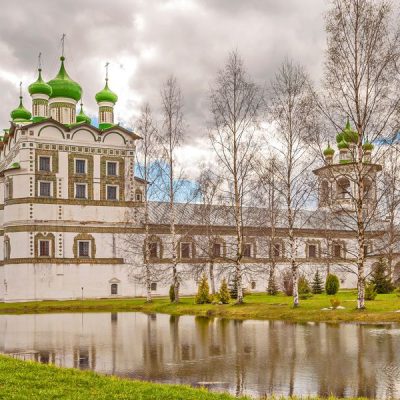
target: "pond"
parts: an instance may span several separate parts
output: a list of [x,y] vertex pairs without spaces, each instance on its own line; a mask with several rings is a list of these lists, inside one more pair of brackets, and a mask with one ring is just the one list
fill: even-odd
[[233,320],[187,316],[176,317],[163,314],[122,313],[78,313],[23,315],[0,315],[0,351],[17,358],[55,364],[59,366],[94,370],[104,374],[113,374],[125,377],[167,383],[181,383],[227,391],[237,395],[246,394],[257,396],[266,394],[307,395],[363,396],[373,398],[400,398],[400,324],[362,324],[291,323],[280,321]]

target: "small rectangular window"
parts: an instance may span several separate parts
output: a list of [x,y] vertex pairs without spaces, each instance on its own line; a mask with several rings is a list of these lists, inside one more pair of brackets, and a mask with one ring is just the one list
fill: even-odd
[[280,257],[281,253],[280,248],[281,248],[280,244],[276,243],[274,243],[273,246],[273,256],[276,257]]
[[158,249],[157,242],[153,242],[149,243],[149,254],[150,258],[157,258],[158,256]]
[[308,246],[308,257],[311,258],[316,258],[317,254],[317,249],[316,245],[311,244],[309,245]]
[[256,281],[252,281],[251,284],[251,288],[252,290],[256,289]]
[[80,174],[85,174],[86,172],[86,160],[80,159],[75,159],[75,173]]
[[251,244],[246,244],[244,245],[243,256],[246,257],[251,257]]
[[87,241],[79,241],[78,244],[78,253],[79,257],[89,257],[89,251],[90,243]]
[[107,164],[107,175],[110,176],[117,176],[117,162],[112,162],[108,161]]
[[75,198],[82,199],[83,199],[87,198],[86,191],[86,184],[76,184],[75,187]]
[[117,200],[117,186],[113,186],[109,185],[107,187],[107,199],[110,200]]
[[364,249],[363,247],[364,253],[364,257],[367,257],[369,252],[368,245],[364,245]]
[[181,243],[181,258],[190,258],[190,243]]
[[50,255],[50,242],[47,240],[40,240],[39,243],[39,256],[49,257]]
[[219,243],[214,243],[213,246],[213,256],[216,257],[221,257],[221,244]]
[[151,285],[151,291],[157,291],[157,283],[156,282],[152,282]]
[[42,197],[50,197],[51,195],[51,182],[39,182],[39,196]]
[[39,159],[39,170],[41,171],[50,172],[51,170],[50,161],[50,157],[40,156]]
[[333,246],[333,252],[334,257],[340,258],[341,256],[341,246],[337,244]]
[[118,293],[118,285],[116,284],[111,284],[111,295],[117,295]]

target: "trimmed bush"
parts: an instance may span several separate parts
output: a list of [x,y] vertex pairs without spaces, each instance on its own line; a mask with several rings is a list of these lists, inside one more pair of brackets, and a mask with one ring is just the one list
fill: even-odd
[[340,283],[338,278],[337,276],[333,274],[329,274],[327,277],[325,285],[325,289],[327,294],[330,295],[335,295],[338,291],[340,287]]
[[223,304],[229,304],[231,298],[226,280],[227,279],[223,278],[218,295],[219,301]]
[[195,298],[195,303],[198,304],[207,304],[212,302],[212,297],[210,294],[208,280],[205,273],[204,272],[198,286],[198,290],[197,294]]
[[275,274],[273,274],[273,275],[269,277],[268,284],[267,293],[270,295],[277,295],[278,293],[278,287],[276,283]]
[[371,301],[375,299],[377,295],[377,292],[375,286],[372,282],[369,282],[365,287],[365,300]]
[[314,276],[311,287],[313,295],[314,294],[319,294],[323,293],[324,288],[323,286],[323,282],[322,278],[319,273],[319,272],[318,268]]

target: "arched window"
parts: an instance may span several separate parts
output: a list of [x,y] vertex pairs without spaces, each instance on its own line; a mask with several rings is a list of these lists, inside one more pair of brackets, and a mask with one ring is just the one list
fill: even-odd
[[350,186],[350,182],[348,178],[342,177],[343,178],[339,178],[337,182],[337,197],[340,199],[345,199],[350,198],[351,191]]
[[320,191],[320,204],[322,205],[326,205],[329,203],[330,193],[329,185],[328,181],[324,180],[323,182],[322,180]]
[[114,283],[112,284],[111,285],[111,295],[117,295],[118,293],[118,284]]

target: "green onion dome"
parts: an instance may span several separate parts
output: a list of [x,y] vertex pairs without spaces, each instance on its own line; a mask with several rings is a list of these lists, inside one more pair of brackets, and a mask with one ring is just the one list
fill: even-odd
[[358,132],[352,129],[350,125],[349,118],[347,118],[347,122],[345,127],[336,137],[337,143],[340,143],[343,139],[348,143],[357,143],[358,139]]
[[324,156],[333,156],[335,152],[333,148],[330,147],[330,144],[328,144],[328,146],[323,152]]
[[99,129],[101,130],[105,130],[114,126],[114,124],[110,123],[100,123],[99,125]]
[[80,111],[78,115],[76,117],[76,122],[79,123],[84,123],[91,124],[91,118],[84,113],[83,108],[83,104],[81,103]]
[[43,94],[49,96],[52,94],[52,90],[51,86],[44,81],[43,80],[41,74],[41,70],[39,67],[38,72],[39,72],[38,76],[38,79],[28,87],[28,92],[29,90],[30,95],[39,94]]
[[50,98],[54,98],[61,97],[68,98],[72,99],[76,101],[80,100],[82,92],[81,86],[76,82],[71,79],[66,71],[64,64],[65,57],[60,57],[61,63],[60,69],[56,77],[47,83],[51,86],[52,92]]
[[338,144],[338,149],[340,150],[344,149],[348,149],[349,146],[347,141],[343,138]]
[[374,148],[373,144],[367,141],[363,144],[363,146],[362,147],[364,151],[369,151],[371,152]]
[[12,111],[11,111],[10,115],[13,122],[25,122],[30,120],[32,115],[31,114],[23,105],[22,100],[22,96],[20,96],[20,103],[18,107]]
[[104,89],[99,92],[95,95],[95,98],[97,103],[104,102],[110,102],[114,104],[118,101],[118,97],[114,92],[109,89],[108,84],[108,79],[106,79],[106,83]]

